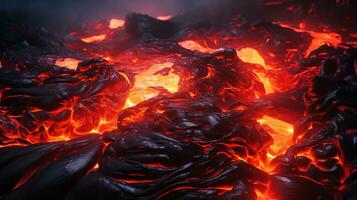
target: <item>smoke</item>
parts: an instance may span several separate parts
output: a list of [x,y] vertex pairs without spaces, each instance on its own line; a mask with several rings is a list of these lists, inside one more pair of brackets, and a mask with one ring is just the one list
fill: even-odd
[[219,2],[221,1],[207,0],[132,0],[53,0],[2,0],[0,7],[0,13],[20,13],[25,16],[30,18],[32,20],[39,20],[56,22],[63,21],[72,21],[95,18],[98,17],[109,16],[124,17],[125,13],[134,12],[145,13],[151,15],[174,15],[180,12],[184,12],[187,9],[209,4],[213,2]]
[[[6,18],[13,20],[24,22],[24,24],[44,26],[50,29],[62,29],[68,27],[75,27],[79,25],[84,21],[115,17],[122,18],[128,13],[134,12],[148,14],[152,16],[185,14],[181,19],[193,23],[199,21],[212,21],[221,19],[225,17],[230,17],[230,13],[239,13],[249,19],[264,19],[268,21],[281,21],[285,20],[296,21],[322,21],[328,24],[332,24],[349,23],[353,25],[353,21],[344,14],[357,6],[357,1],[353,1],[355,6],[337,5],[335,0],[322,0],[306,1],[286,0],[280,5],[264,7],[264,4],[270,0],[0,0],[0,12],[1,16],[0,21]],[[287,8],[291,5],[297,5],[298,9],[292,14]],[[311,8],[315,8],[316,16],[311,16],[307,14]],[[323,12],[328,8],[330,12]],[[313,5],[321,5],[318,7]]]
[[97,19],[114,16],[115,17],[122,17],[129,12],[143,12],[151,14],[166,13],[173,13],[175,8],[175,0],[169,0],[165,1],[159,0],[148,0],[150,1],[138,0],[134,1],[128,0],[52,0],[6,0],[8,1],[1,0],[0,7],[0,13],[2,16],[6,16],[12,20],[24,22],[26,24],[32,24],[30,23],[39,24],[51,28],[56,28],[77,25],[84,21]]
[[167,15],[174,15],[192,10],[200,11],[202,8],[213,7],[220,7],[220,5],[224,5],[228,2],[236,2],[241,0],[161,0],[1,0],[0,9],[0,14],[6,13],[13,16],[16,15],[20,15],[25,20],[29,22],[43,23],[51,26],[67,24],[74,24],[79,23],[84,20],[89,20],[108,17],[123,17],[128,13],[135,12],[148,14],[152,16]]

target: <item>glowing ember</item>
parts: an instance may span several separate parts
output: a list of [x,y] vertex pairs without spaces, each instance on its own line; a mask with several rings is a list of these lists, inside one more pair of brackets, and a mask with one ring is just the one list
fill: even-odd
[[82,41],[87,43],[98,42],[102,41],[106,39],[106,34],[101,34],[99,35],[95,35],[87,37],[85,37],[81,38]]
[[125,22],[125,21],[121,19],[116,19],[114,18],[110,20],[108,28],[109,27],[111,29],[116,29],[124,26]]
[[172,16],[168,15],[166,16],[160,16],[156,17],[157,19],[165,21],[166,20],[168,20],[172,18]]
[[92,168],[94,169],[98,169],[99,167],[99,163],[96,163],[94,167]]
[[294,130],[294,129],[293,125],[278,119],[271,117],[267,115],[264,115],[261,119],[257,120],[258,122],[264,126],[266,126],[270,128],[267,130],[274,140],[274,142],[269,148],[268,157],[269,155],[271,159],[272,158],[283,153],[286,148],[290,146],[292,143],[292,137]]
[[76,59],[70,58],[61,58],[56,60],[55,65],[62,67],[64,67],[74,70],[76,70],[79,62],[81,62],[81,61]]
[[[128,99],[126,101],[124,108],[130,107],[135,105],[150,98],[157,96],[159,93],[155,87],[161,87],[166,89],[170,92],[173,93],[177,91],[180,78],[177,74],[173,73],[171,68],[173,63],[168,62],[166,63],[158,64],[154,65],[147,70],[141,72],[135,76],[135,84],[129,95]],[[159,71],[166,69],[171,70],[166,74],[163,75],[158,73]]]

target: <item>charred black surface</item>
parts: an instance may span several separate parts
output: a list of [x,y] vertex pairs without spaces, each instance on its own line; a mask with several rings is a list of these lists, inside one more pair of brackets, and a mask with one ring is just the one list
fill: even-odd
[[[293,1],[266,1],[253,8],[262,11],[254,15],[239,8],[232,7],[225,12],[218,8],[218,14],[184,13],[167,21],[136,13],[127,14],[124,28],[108,32],[108,41],[88,44],[73,36],[56,32],[37,25],[30,29],[19,20],[0,19],[0,36],[5,36],[0,42],[0,145],[5,147],[0,148],[0,198],[13,200],[20,199],[137,199],[213,199],[261,199],[265,196],[274,197],[280,200],[308,199],[355,199],[357,188],[357,77],[356,73],[357,51],[353,45],[341,44],[336,47],[326,44],[305,55],[313,39],[310,34],[279,25],[274,19],[281,19],[277,13],[267,16],[270,11],[283,10],[288,6],[297,13],[309,13],[291,21],[310,19],[312,23],[319,17],[334,17],[330,25],[342,19],[346,20],[333,27],[342,34],[348,35],[352,29],[350,20],[341,15],[342,11],[350,12],[355,5],[338,1],[328,1],[317,10],[320,0],[314,3]],[[173,93],[162,87],[152,87],[160,94],[128,108],[122,109],[130,91],[134,86],[136,74],[145,69],[155,60],[172,63],[172,69],[167,67],[155,73],[165,75],[173,72],[180,76],[180,91]],[[243,62],[237,55],[237,50],[246,47],[258,48],[271,65],[278,65],[273,71],[286,71],[288,77],[277,77],[276,73],[268,74],[280,82],[294,76],[294,86],[283,91],[267,94],[264,85],[255,70],[261,70],[262,66]],[[273,159],[269,169],[262,165],[270,162],[266,149],[275,142],[265,127],[257,121],[266,113],[295,125],[293,141],[283,153]],[[74,69],[63,68],[55,65],[55,59],[67,56],[85,59]],[[186,49],[179,44],[186,40],[194,40],[215,50],[207,53]],[[109,115],[116,123],[113,130],[104,132],[96,127]],[[93,55],[90,51],[118,54],[114,63]],[[337,8],[328,14],[324,13],[331,6]],[[239,4],[228,1],[227,5],[234,6]],[[350,35],[343,38],[349,40],[354,37]],[[101,134],[92,135],[93,131]]]

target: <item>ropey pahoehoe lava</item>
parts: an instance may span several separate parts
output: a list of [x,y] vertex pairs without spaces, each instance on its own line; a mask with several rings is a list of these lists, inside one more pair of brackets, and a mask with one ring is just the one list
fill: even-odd
[[[206,15],[201,12],[189,11],[175,15],[151,16],[132,12],[122,18],[109,16],[84,22],[64,33],[56,33],[44,27],[30,27],[7,19],[1,19],[0,66],[0,199],[69,199],[139,199],[143,200],[190,199],[214,200],[218,199],[275,200],[327,200],[331,199],[352,200],[357,198],[357,39],[353,1],[328,0],[323,6],[320,1],[282,1],[264,0],[257,4],[255,8],[233,9],[235,4],[230,4],[229,12],[219,7],[217,14]],[[288,12],[296,15],[289,20]]]

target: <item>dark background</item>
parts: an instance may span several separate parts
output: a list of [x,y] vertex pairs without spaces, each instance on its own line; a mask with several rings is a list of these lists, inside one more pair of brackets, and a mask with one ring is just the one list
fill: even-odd
[[175,15],[189,10],[196,9],[200,10],[203,7],[215,7],[218,5],[223,5],[232,2],[241,2],[241,0],[163,0],[0,0],[0,13],[5,14],[10,13],[14,16],[17,14],[22,16],[28,20],[32,20],[38,22],[40,21],[48,23],[72,23],[84,20],[93,19],[104,16],[109,17],[124,17],[126,13],[135,12],[148,14],[153,16],[164,15]]

